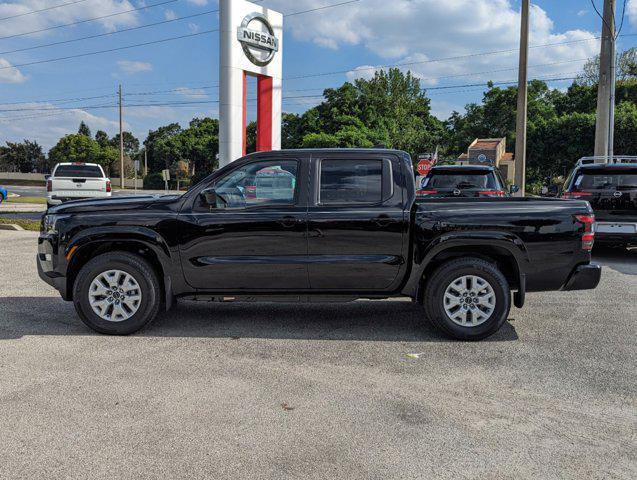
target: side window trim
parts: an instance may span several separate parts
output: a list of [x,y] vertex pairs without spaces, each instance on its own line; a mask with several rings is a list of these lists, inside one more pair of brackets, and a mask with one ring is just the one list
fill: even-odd
[[[393,168],[392,162],[389,158],[369,156],[369,157],[362,156],[359,158],[344,159],[336,157],[327,157],[317,158],[316,175],[315,184],[316,182],[315,196],[315,205],[325,207],[365,206],[380,206],[389,200],[394,196],[395,192]],[[329,161],[331,160],[341,160],[345,162],[364,161],[377,161],[381,162],[381,200],[378,202],[357,202],[321,203],[321,187],[322,165],[324,161]],[[389,194],[385,195],[386,186],[384,182],[389,181]]]

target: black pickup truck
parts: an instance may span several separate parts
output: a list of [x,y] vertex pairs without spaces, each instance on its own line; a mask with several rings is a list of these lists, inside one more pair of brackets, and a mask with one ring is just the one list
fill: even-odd
[[592,289],[600,280],[600,267],[590,263],[594,233],[592,209],[587,202],[556,199],[507,198],[439,198],[416,200],[413,167],[409,155],[401,151],[373,149],[347,150],[338,149],[263,152],[249,155],[223,167],[181,196],[148,196],[76,201],[49,209],[43,219],[37,258],[40,277],[59,291],[64,300],[73,301],[80,318],[91,328],[107,334],[129,334],[148,324],[162,308],[168,310],[178,297],[212,300],[336,301],[406,296],[423,305],[423,319],[428,318],[446,334],[459,339],[481,339],[497,331],[506,320],[512,302],[522,308],[526,291]]
[[631,163],[614,163],[602,164],[596,163],[579,165],[574,169],[565,182],[565,189],[561,197],[568,199],[586,200],[591,204],[596,218],[595,231],[598,244],[625,246],[637,245],[637,157]]

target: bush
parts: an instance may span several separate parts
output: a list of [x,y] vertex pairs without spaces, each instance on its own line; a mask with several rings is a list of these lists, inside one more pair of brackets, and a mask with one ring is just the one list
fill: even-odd
[[161,173],[152,173],[144,177],[143,185],[144,189],[159,190],[165,187],[164,181]]

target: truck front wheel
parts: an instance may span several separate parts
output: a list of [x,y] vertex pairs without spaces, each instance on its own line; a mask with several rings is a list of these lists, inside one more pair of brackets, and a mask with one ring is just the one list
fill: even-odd
[[449,261],[437,268],[426,283],[424,298],[425,314],[438,328],[451,337],[462,340],[477,340],[485,338],[498,331],[506,320],[510,309],[510,291],[508,283],[501,271],[493,263],[477,258],[462,258]]
[[83,266],[76,278],[73,291],[73,300],[77,313],[85,324],[97,332],[116,335],[125,335],[137,331],[153,320],[159,311],[161,302],[161,289],[156,273],[150,264],[140,256],[124,252],[114,252],[100,255],[92,259]]

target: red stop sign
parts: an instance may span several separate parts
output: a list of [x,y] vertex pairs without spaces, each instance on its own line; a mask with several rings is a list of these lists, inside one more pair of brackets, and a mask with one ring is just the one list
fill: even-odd
[[427,175],[432,166],[432,164],[431,160],[423,159],[418,162],[417,166],[417,170],[420,176],[421,175]]

